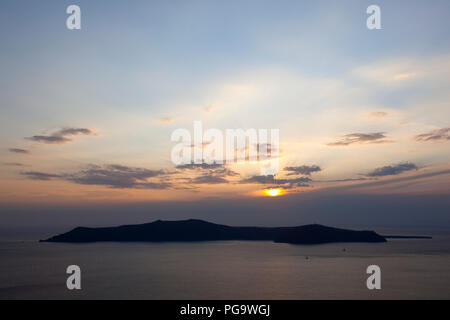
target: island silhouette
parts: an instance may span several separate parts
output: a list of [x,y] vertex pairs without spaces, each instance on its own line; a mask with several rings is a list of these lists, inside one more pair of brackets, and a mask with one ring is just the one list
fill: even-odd
[[91,228],[85,227],[78,227],[66,233],[54,236],[40,242],[63,242],[78,243],[111,241],[116,242],[183,242],[206,241],[242,240],[261,241],[273,241],[279,243],[302,244],[318,244],[338,242],[365,242],[374,243],[387,242],[386,238],[373,231],[359,231],[335,228],[317,224],[289,227],[236,227],[212,223],[201,220],[192,219],[177,221],[166,221],[158,220],[150,223],[112,227]]

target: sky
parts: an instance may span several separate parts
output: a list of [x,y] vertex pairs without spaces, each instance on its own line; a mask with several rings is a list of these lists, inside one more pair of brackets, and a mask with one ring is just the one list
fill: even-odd
[[[0,178],[0,230],[15,226],[40,227],[56,225],[102,225],[143,222],[156,218],[171,219],[200,217],[207,220],[233,224],[273,225],[311,223],[346,225],[450,225],[450,106],[450,21],[446,16],[450,8],[448,1],[320,1],[137,1],[43,1],[3,0],[0,4]],[[172,133],[181,127],[193,132],[194,121],[201,121],[205,129],[279,129],[279,172],[274,177],[260,174],[261,161],[220,164],[196,164],[176,165],[171,161]],[[73,3],[81,7],[81,30],[68,30],[66,8]],[[373,3],[381,8],[381,30],[368,30],[366,8]]]

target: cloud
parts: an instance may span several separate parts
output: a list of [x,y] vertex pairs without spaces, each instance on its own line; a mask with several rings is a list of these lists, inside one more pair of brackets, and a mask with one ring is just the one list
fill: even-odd
[[253,161],[253,159],[260,161],[279,158],[282,151],[278,146],[273,145],[270,143],[260,143],[250,144],[246,143],[243,147],[239,146],[235,146],[234,152],[238,154],[234,156],[234,160],[227,160],[228,163],[234,162],[238,162]]
[[143,168],[137,168],[114,164],[111,165],[105,165],[101,166],[97,165],[91,165],[86,169],[73,174],[69,174],[65,176],[65,179],[79,184],[90,185],[101,185],[113,188],[125,188],[148,189],[165,189],[171,186],[169,182],[149,182],[147,179],[156,177],[167,173],[161,170],[151,170]]
[[52,174],[48,173],[30,171],[21,173],[31,179],[38,180],[43,180],[60,179],[84,185],[100,185],[112,188],[154,189],[166,189],[172,185],[166,181],[149,181],[147,179],[169,174],[162,170],[152,170],[141,168],[130,167],[116,164],[106,165],[101,166],[97,165],[89,165],[87,168],[75,173]]
[[56,135],[65,136],[70,136],[85,135],[89,135],[94,134],[91,129],[83,128],[63,128],[56,133]]
[[240,176],[240,174],[236,172],[225,167],[222,168],[216,169],[212,172],[212,173],[217,176],[226,177],[226,176],[229,177]]
[[191,163],[177,166],[176,169],[183,171],[190,171],[196,174],[201,174],[193,178],[182,178],[189,184],[215,184],[228,183],[231,182],[225,178],[230,177],[240,176],[240,174],[229,169],[223,164],[217,164],[215,163],[211,164],[203,163],[197,164]]
[[73,136],[88,135],[96,135],[91,129],[83,128],[63,128],[50,135],[37,135],[30,137],[24,138],[32,141],[45,143],[50,144],[62,144],[67,143],[73,141],[73,140],[67,137]]
[[[201,144],[201,148],[204,148],[208,145],[212,143],[212,141],[203,141]],[[197,145],[193,143],[193,144],[190,145],[191,148],[196,148],[197,146]]]
[[62,144],[68,142],[72,141],[71,140],[67,138],[59,136],[45,136],[35,135],[37,136],[27,137],[26,139],[38,142],[41,142],[51,144]]
[[354,184],[329,188],[326,190],[331,190],[342,191],[356,189],[360,190],[367,187],[375,187],[384,186],[397,183],[406,182],[429,178],[442,175],[450,175],[450,170],[440,170],[442,171],[429,172],[416,175],[406,176],[400,177],[396,177],[389,179],[377,180],[358,184]]
[[315,165],[307,166],[309,165],[303,165],[301,166],[285,167],[284,170],[289,172],[288,175],[311,175],[311,173],[316,172],[318,172],[322,170],[319,166]]
[[229,183],[229,181],[222,177],[218,176],[206,175],[202,175],[204,176],[199,176],[195,178],[189,180],[189,183],[194,184],[218,184]]
[[278,185],[299,186],[308,186],[307,182],[308,183],[312,181],[309,177],[302,177],[290,179],[278,179],[273,175],[262,175],[258,176],[253,176],[249,178],[241,180],[240,183],[245,184],[249,183],[268,184]]
[[[133,189],[176,189],[183,188],[183,185],[196,184],[212,184],[229,183],[226,177],[233,177],[241,175],[219,164],[191,164],[178,166],[176,171],[163,169],[159,170],[152,170],[144,168],[131,167],[119,164],[99,165],[91,164],[74,173],[64,173],[58,174],[39,172],[22,172],[22,174],[33,180],[44,180],[59,179],[83,185],[97,185],[106,186],[111,188],[124,189],[130,188]],[[184,172],[186,170],[191,171],[195,175],[180,177],[173,176]]]
[[280,146],[274,145],[274,146],[270,143],[259,143],[255,145],[256,150],[258,154],[259,160],[272,159],[279,158],[282,151],[279,147]]
[[393,141],[385,140],[386,136],[383,132],[378,132],[374,133],[354,133],[345,135],[339,140],[335,142],[329,143],[326,145],[331,146],[347,146],[353,144],[375,144],[388,143]]
[[371,118],[380,119],[385,118],[389,115],[388,114],[387,112],[379,111],[375,111],[377,112],[372,112],[368,114],[368,117]]
[[172,122],[177,118],[169,117],[165,117],[159,120],[161,123],[168,123]]
[[270,143],[259,143],[254,145],[257,151],[259,152],[266,151],[268,155],[272,153],[272,144]]
[[245,183],[252,183],[269,184],[276,183],[275,178],[275,176],[271,175],[263,175],[261,176],[253,176],[249,178],[245,179],[244,179],[240,182]]
[[47,181],[56,178],[60,178],[63,176],[56,174],[52,174],[40,172],[33,171],[29,171],[27,172],[22,172],[22,174],[26,176],[30,179],[34,180],[38,180]]
[[418,170],[418,168],[415,164],[407,162],[405,163],[401,163],[396,165],[386,166],[374,169],[374,170],[367,174],[367,176],[372,177],[376,177],[393,175],[397,175],[407,171],[414,170]]
[[434,130],[430,132],[418,135],[413,138],[417,141],[423,142],[430,141],[445,141],[450,140],[450,127],[446,127],[448,128],[445,128]]
[[3,164],[3,165],[8,166],[12,166],[21,167],[26,166],[25,164],[14,162],[6,162],[4,163]]
[[26,154],[30,154],[30,151],[25,149],[15,148],[11,148],[7,150],[11,151],[9,152],[15,153]]
[[332,182],[330,183],[341,182],[346,182],[361,181],[370,180],[367,178],[361,177],[359,178],[347,178],[343,179],[327,180],[321,180],[319,181],[315,180],[315,182],[323,182],[327,183]]
[[175,168],[183,171],[187,170],[204,171],[202,172],[207,173],[210,175],[223,176],[221,177],[228,176],[239,176],[240,174],[229,169],[223,164],[219,164],[213,163],[214,164],[202,163],[198,164],[192,163],[190,164],[179,165]]
[[197,164],[193,163],[189,164],[185,164],[176,166],[177,169],[186,170],[206,169],[214,169],[221,168],[225,165],[221,164],[215,164],[217,163],[210,164],[202,162],[202,163]]

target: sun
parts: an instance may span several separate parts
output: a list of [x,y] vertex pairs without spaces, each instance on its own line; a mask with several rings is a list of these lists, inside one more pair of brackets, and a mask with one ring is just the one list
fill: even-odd
[[263,193],[268,196],[273,197],[279,196],[283,194],[283,189],[279,188],[269,188],[271,189],[267,189],[263,190]]

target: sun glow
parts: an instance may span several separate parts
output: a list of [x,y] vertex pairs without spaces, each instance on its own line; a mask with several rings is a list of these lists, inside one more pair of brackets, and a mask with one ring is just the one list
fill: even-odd
[[263,190],[263,193],[268,196],[273,197],[279,196],[283,194],[283,190],[279,188],[275,188],[270,189],[267,189]]

